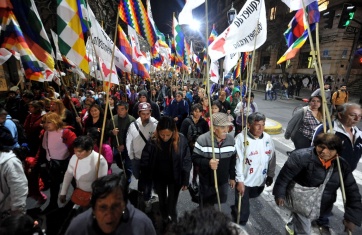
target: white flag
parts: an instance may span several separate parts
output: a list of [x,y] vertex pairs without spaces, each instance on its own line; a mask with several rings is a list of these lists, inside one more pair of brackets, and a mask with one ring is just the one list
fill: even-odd
[[311,3],[317,0],[282,0],[292,11],[301,9],[302,7],[303,9],[303,5],[302,1],[304,1],[304,5],[307,6]]
[[139,45],[140,45],[136,31],[131,27],[128,24],[128,34],[130,38],[130,42],[132,47],[132,58],[137,61],[140,61],[144,56],[141,51]]
[[182,10],[179,15],[178,19],[179,21],[179,25],[190,24],[192,23],[193,19],[192,10],[196,8],[205,2],[205,0],[187,0]]
[[209,71],[210,80],[215,83],[218,83],[219,79],[219,65],[218,61],[213,61],[215,62],[210,63],[210,73]]
[[[111,65],[112,56],[112,52],[114,43],[113,42],[102,28],[96,19],[90,7],[88,7],[88,12],[92,27],[90,29],[92,37],[92,41],[97,56],[101,58],[107,64]],[[130,73],[132,68],[132,64],[121,52],[117,47],[115,47],[113,64],[122,70],[122,71]],[[116,83],[118,85],[118,78]]]
[[116,69],[114,63],[111,70],[110,67],[110,65],[112,64],[107,61],[103,61],[101,57],[99,57],[99,65],[100,69],[103,74],[104,81],[109,81],[109,77],[111,76],[110,81],[111,83],[119,85],[118,75],[117,74]]
[[56,60],[60,60],[60,61],[64,60],[62,58],[62,56],[59,49],[58,42],[58,36],[54,31],[50,29],[53,40],[55,46],[56,54]]
[[209,55],[212,61],[217,60],[229,54],[237,52],[248,52],[254,50],[254,42],[256,39],[255,49],[259,48],[266,41],[267,35],[267,25],[265,8],[265,4],[264,0],[247,0],[243,7],[238,14],[234,19],[231,25],[221,34],[215,39],[213,43],[209,45],[208,49]]
[[230,72],[231,69],[237,64],[238,60],[240,57],[240,53],[231,53],[233,54],[226,55],[224,61],[223,66],[224,70],[226,73]]
[[12,55],[12,53],[6,49],[4,48],[0,48],[0,65],[4,64]]

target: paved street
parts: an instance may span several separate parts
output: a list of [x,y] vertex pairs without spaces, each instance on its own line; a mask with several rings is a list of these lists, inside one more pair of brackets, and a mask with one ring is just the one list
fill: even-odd
[[[247,224],[244,228],[247,234],[256,235],[262,235],[266,234],[270,235],[285,234],[284,229],[285,224],[289,217],[289,212],[285,209],[277,207],[272,196],[272,186],[267,188],[266,188],[260,197],[255,199],[251,199],[251,215]],[[301,101],[292,99],[288,100],[266,101],[264,100],[264,93],[258,92],[254,92],[255,96],[255,100],[259,108],[259,111],[263,113],[269,118],[277,121],[281,123],[284,130],[292,115],[292,110],[298,105],[302,103]],[[277,160],[276,177],[287,159],[286,152],[294,149],[293,143],[289,140],[284,140],[284,133],[272,136],[277,150]],[[333,215],[330,219],[330,224],[332,228],[332,234],[343,234],[344,226],[342,226],[343,214],[343,204],[340,190],[338,193],[338,198],[333,210]],[[186,191],[180,194],[178,209],[179,214],[193,209],[197,207],[197,204],[193,203],[190,198],[189,193]],[[234,205],[234,192],[230,190],[227,203],[222,205],[222,211],[229,215],[231,212],[230,206]],[[360,163],[354,173],[356,179],[359,186],[360,192],[362,192],[362,160]],[[353,234],[362,234],[362,228],[357,228]],[[314,234],[320,234],[316,229]],[[307,99],[307,90],[304,95]]]
[[[289,216],[288,211],[275,205],[274,198],[271,194],[273,184],[272,186],[265,189],[261,196],[255,199],[251,199],[251,215],[246,226],[242,227],[245,229],[245,234],[258,235],[262,235],[266,234],[271,235],[284,234],[284,226]],[[292,110],[298,105],[302,103],[301,101],[292,99],[288,100],[266,101],[264,100],[264,93],[260,92],[255,92],[255,101],[257,102],[260,112],[264,113],[267,117],[281,123],[284,130],[292,114]],[[272,136],[277,150],[277,160],[276,177],[287,159],[286,152],[292,150],[294,146],[290,140],[284,140],[284,133]],[[334,215],[330,218],[330,222],[333,232],[332,234],[344,234],[343,231],[344,227],[342,226],[343,212],[343,203],[339,191],[338,199],[334,206],[333,213]],[[185,212],[197,208],[198,205],[192,202],[191,201],[188,190],[180,193],[178,208],[179,215],[181,215]],[[234,192],[230,189],[227,203],[222,204],[222,211],[229,215],[231,212],[230,206],[234,205]],[[359,186],[360,192],[362,192],[362,164],[359,164],[354,174]],[[29,198],[28,201],[28,208],[33,208],[35,201]],[[353,234],[362,234],[362,229],[358,227]],[[115,173],[119,172],[119,170],[114,164],[112,167]],[[71,190],[70,189],[67,198],[70,198],[71,194]],[[42,206],[42,210],[47,206],[48,202]],[[304,97],[308,97],[307,92],[305,92]],[[44,192],[49,196],[49,191]],[[321,233],[313,233],[317,234]]]

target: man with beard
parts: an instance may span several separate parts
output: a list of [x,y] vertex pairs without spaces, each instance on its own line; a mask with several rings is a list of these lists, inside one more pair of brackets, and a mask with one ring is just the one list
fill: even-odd
[[[275,173],[276,161],[276,155],[273,141],[269,134],[264,132],[266,116],[258,112],[248,115],[247,121],[248,129],[245,129],[235,137],[235,146],[237,151],[236,166],[235,168],[236,172],[237,191],[235,193],[235,206],[233,209],[234,216],[238,207],[238,193],[242,196],[240,219],[240,225],[246,225],[250,214],[250,209],[249,198],[254,198],[259,196],[264,189],[264,185],[269,186],[272,184]],[[245,140],[245,131],[247,131]]]
[[[199,168],[200,196],[200,203],[201,207],[211,206],[217,202],[216,192],[215,188],[214,175],[213,171],[216,170],[217,174],[217,182],[219,191],[220,201],[221,203],[225,203],[227,199],[228,189],[229,184],[231,188],[235,188],[235,151],[234,140],[232,136],[228,135],[229,126],[233,125],[229,120],[227,114],[219,112],[213,114],[213,125],[214,133],[208,132],[199,136],[195,144],[194,151],[193,150],[192,160],[195,166]],[[212,156],[213,148],[212,150],[211,134],[214,134],[214,146],[215,160]]]

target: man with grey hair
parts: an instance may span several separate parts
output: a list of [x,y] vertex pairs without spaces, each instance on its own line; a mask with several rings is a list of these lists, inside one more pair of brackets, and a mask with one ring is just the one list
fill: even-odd
[[[199,136],[195,144],[194,151],[193,150],[192,160],[195,166],[199,168],[200,192],[200,201],[201,207],[206,207],[217,203],[217,201],[213,171],[216,170],[219,194],[221,203],[225,203],[227,199],[229,184],[232,189],[235,187],[235,143],[233,137],[228,134],[229,126],[233,125],[229,120],[227,114],[219,112],[220,113],[214,113],[212,117],[213,118],[214,140],[214,149],[212,149],[211,135],[211,131],[205,133]],[[212,158],[212,153],[214,151],[216,160]]]
[[[335,134],[341,139],[343,144],[343,148],[341,156],[345,161],[347,161],[352,171],[356,169],[359,161],[362,155],[362,133],[360,129],[356,126],[361,119],[362,113],[361,106],[356,103],[344,103],[337,108],[336,120],[334,120],[332,124],[334,128]],[[329,230],[329,220],[328,218],[331,214],[333,208],[333,204],[331,204],[328,209],[324,211],[316,222],[323,230]],[[316,132],[314,133],[312,143],[319,134],[323,132],[323,123],[316,128]]]
[[238,198],[239,194],[243,197],[241,205],[240,222],[241,225],[246,225],[250,214],[250,209],[249,198],[254,198],[259,196],[264,189],[264,185],[269,186],[273,183],[273,178],[275,174],[276,160],[276,155],[273,141],[270,135],[264,132],[266,116],[259,112],[254,112],[247,117],[247,127],[240,133],[236,136],[235,143],[237,154],[235,171],[236,169],[236,177],[235,177],[237,190],[235,196],[235,206],[232,213],[235,215],[238,207]]
[[[360,122],[362,114],[361,106],[356,103],[344,103],[338,107],[337,112],[336,120],[332,123],[334,128],[335,134],[342,140],[343,144],[342,158],[348,162],[353,172],[356,168],[358,163],[362,155],[362,133],[360,129],[356,125]],[[323,123],[317,127],[315,132],[313,136],[313,140],[319,134],[323,131]]]

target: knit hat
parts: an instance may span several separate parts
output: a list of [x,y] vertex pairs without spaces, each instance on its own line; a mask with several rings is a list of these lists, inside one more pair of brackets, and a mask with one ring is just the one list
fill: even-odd
[[213,125],[216,126],[231,126],[233,125],[232,122],[229,121],[229,118],[227,114],[220,112],[216,113],[215,112],[212,116],[213,120]]
[[143,102],[139,104],[138,107],[138,112],[143,111],[151,111],[152,109],[151,110],[151,106],[150,104],[146,102]]

